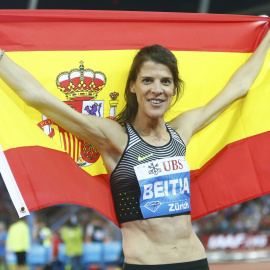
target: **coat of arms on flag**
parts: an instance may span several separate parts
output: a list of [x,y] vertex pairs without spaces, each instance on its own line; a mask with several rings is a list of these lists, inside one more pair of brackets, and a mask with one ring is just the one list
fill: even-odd
[[[98,100],[98,95],[103,89],[106,86],[107,78],[103,72],[97,71],[84,67],[84,62],[80,60],[80,66],[67,72],[67,71],[61,73],[57,76],[56,81],[57,88],[66,95],[66,101],[63,101],[72,108],[81,113],[100,117],[104,117],[104,100]],[[96,162],[99,158],[100,154],[94,146],[79,139],[65,130],[49,119],[44,115],[42,115],[42,121],[38,124],[49,137],[53,138],[55,134],[55,130],[51,125],[57,125],[58,127],[60,138],[60,143],[65,150],[80,167],[86,167]],[[117,92],[111,92],[109,96],[111,100],[109,102],[110,106],[108,118],[114,119],[116,116],[116,109],[118,102],[117,98],[120,94]]]

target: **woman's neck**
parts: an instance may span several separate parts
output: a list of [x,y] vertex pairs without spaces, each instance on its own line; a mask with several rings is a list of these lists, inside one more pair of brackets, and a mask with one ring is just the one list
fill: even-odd
[[155,140],[157,140],[163,136],[164,136],[166,132],[166,128],[164,120],[165,119],[153,120],[148,121],[145,119],[142,120],[142,118],[138,119],[139,118],[135,118],[134,122],[132,124],[135,129],[139,134],[143,136],[147,136],[151,137]]

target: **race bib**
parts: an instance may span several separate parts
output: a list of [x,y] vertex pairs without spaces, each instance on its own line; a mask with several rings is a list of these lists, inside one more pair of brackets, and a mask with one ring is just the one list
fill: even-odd
[[140,203],[141,211],[144,218],[148,218],[175,214],[189,211],[191,210],[190,203],[190,170],[188,165],[183,156],[179,156],[177,157],[167,158],[153,161],[135,166],[134,169],[141,189]]

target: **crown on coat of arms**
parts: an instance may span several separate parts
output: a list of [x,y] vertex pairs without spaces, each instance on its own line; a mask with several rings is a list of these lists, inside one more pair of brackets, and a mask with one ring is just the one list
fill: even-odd
[[58,88],[61,92],[65,93],[67,100],[92,100],[96,99],[98,94],[104,87],[106,83],[106,78],[105,74],[99,71],[94,71],[91,69],[85,69],[82,61],[80,61],[79,69],[73,69],[68,72],[63,72],[58,75],[56,79],[56,83]]

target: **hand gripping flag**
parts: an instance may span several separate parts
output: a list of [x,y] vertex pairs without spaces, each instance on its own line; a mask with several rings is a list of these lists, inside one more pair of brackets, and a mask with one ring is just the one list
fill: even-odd
[[[96,116],[114,118],[124,105],[123,91],[127,74],[133,58],[139,48],[151,44],[161,44],[174,52],[179,61],[180,74],[186,85],[184,95],[180,101],[170,109],[166,116],[167,121],[184,111],[203,105],[218,93],[224,86],[236,69],[245,62],[258,45],[268,29],[269,19],[261,17],[226,15],[99,11],[81,11],[1,10],[0,15],[0,45],[12,59],[30,72],[54,95],[79,112]],[[51,120],[34,109],[27,106],[0,80],[0,145],[0,170],[19,215],[55,204],[72,203],[93,208],[117,224],[108,177],[98,150],[64,130]],[[187,149],[187,160],[191,169],[191,192],[192,218],[194,219],[235,204],[269,193],[270,189],[270,123],[269,119],[270,113],[270,84],[269,55],[267,55],[263,68],[246,97],[237,101],[216,120],[193,137]]]

